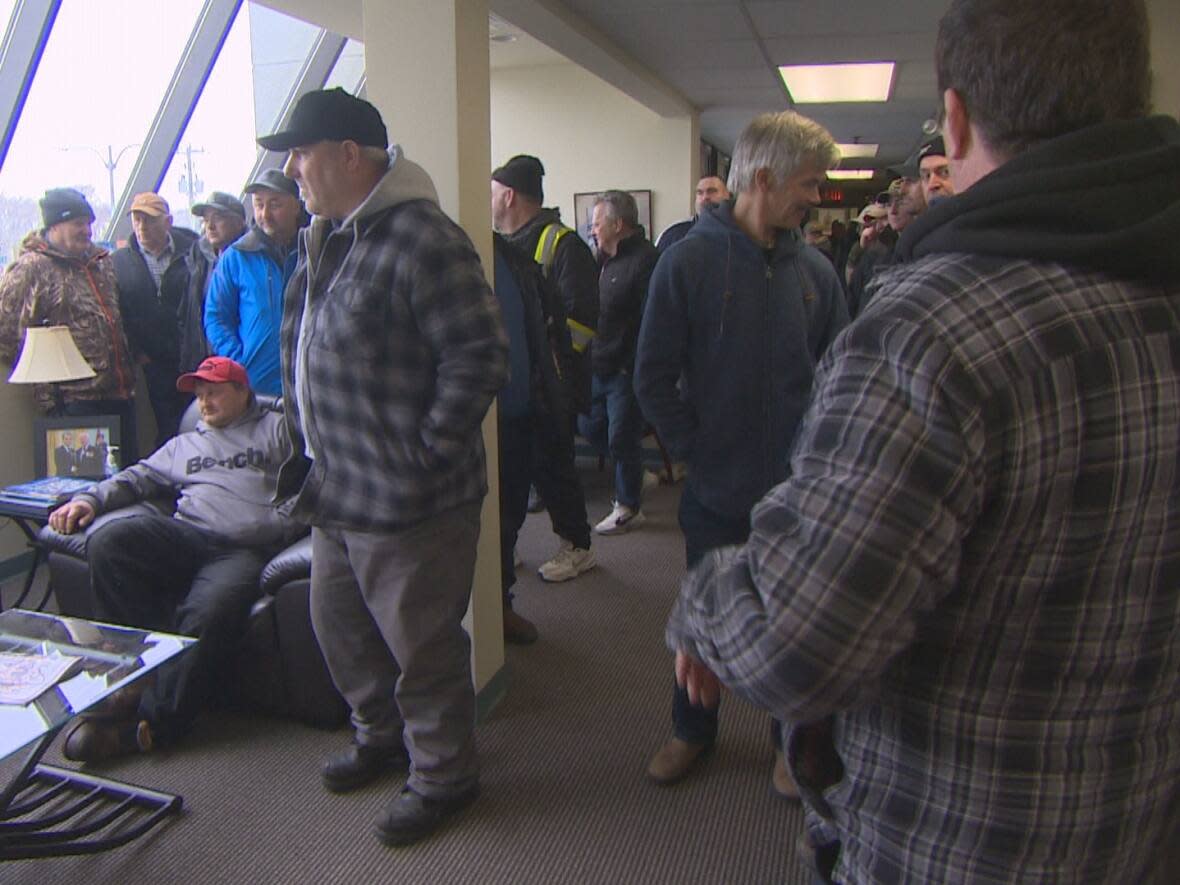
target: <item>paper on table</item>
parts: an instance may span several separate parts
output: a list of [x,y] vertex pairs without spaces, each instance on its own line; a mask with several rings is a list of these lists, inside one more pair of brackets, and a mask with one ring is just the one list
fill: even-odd
[[81,658],[64,655],[31,655],[0,653],[0,704],[27,705],[64,677],[70,670],[81,662]]

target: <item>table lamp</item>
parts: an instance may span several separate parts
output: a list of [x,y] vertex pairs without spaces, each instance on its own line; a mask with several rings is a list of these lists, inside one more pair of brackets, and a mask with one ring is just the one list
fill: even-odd
[[53,414],[61,415],[65,404],[57,383],[94,377],[95,373],[78,350],[67,325],[52,326],[27,326],[20,358],[7,380],[11,383],[23,384],[46,383],[52,385],[54,400]]

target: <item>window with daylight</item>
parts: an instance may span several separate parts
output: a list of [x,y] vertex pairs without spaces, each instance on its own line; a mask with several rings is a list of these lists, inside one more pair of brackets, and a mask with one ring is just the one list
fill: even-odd
[[85,192],[96,214],[95,236],[101,236],[158,108],[202,6],[201,0],[102,0],[62,0],[0,174],[0,261],[11,260],[25,235],[40,226],[38,199],[48,188],[70,186]]

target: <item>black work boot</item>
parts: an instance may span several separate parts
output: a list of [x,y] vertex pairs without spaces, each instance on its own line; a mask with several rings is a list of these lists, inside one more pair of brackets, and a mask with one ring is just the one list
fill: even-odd
[[479,796],[479,787],[478,783],[464,792],[452,797],[438,798],[425,797],[405,786],[389,804],[383,817],[379,819],[375,827],[377,837],[384,843],[391,846],[402,846],[411,844],[429,835],[437,829],[448,819],[473,802]]
[[373,782],[388,774],[405,771],[408,767],[408,757],[401,744],[388,747],[373,747],[353,742],[347,750],[329,757],[323,766],[321,774],[325,788],[332,792],[341,793],[353,790]]

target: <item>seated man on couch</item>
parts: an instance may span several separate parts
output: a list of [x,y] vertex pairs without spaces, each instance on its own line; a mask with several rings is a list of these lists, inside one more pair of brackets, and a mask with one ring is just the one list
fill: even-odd
[[96,615],[99,620],[197,637],[198,643],[183,655],[162,665],[138,698],[127,696],[111,700],[100,712],[77,719],[66,732],[62,753],[71,760],[89,762],[169,744],[184,734],[215,691],[219,670],[245,631],[251,607],[259,595],[259,575],[267,560],[305,530],[274,506],[277,471],[289,447],[279,413],[256,401],[243,366],[227,358],[211,357],[177,380],[178,391],[195,393],[201,419],[195,430],[174,437],[145,459],[77,495],[49,515],[50,527],[65,535],[86,527],[101,513],[153,498],[176,498],[175,515],[137,514],[110,521],[94,530],[86,545]]

